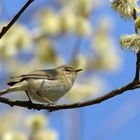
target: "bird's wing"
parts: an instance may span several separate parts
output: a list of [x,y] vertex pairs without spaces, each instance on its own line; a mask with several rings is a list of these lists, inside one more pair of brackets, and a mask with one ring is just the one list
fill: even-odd
[[7,84],[11,86],[15,84],[24,80],[31,79],[41,79],[56,80],[58,78],[57,73],[55,69],[51,69],[49,70],[38,70],[31,72],[27,74],[24,74],[19,76],[11,77],[11,81],[7,83]]

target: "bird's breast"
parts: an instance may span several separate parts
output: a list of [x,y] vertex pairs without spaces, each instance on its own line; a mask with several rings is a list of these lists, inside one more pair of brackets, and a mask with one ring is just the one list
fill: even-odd
[[44,102],[44,99],[43,99],[37,95],[37,93],[42,94],[40,95],[48,99],[53,102],[57,101],[60,98],[71,88],[69,84],[66,83],[68,82],[61,80],[49,80],[45,79],[43,80],[41,79],[33,80],[32,79],[28,81],[28,92],[31,98],[32,98],[38,101]]

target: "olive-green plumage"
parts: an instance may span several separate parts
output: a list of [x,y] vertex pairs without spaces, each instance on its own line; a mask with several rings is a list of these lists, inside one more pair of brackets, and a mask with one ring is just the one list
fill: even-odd
[[70,65],[64,65],[53,69],[44,70],[40,70],[34,71],[29,73],[14,77],[11,77],[11,81],[7,83],[10,87],[9,88],[2,91],[0,91],[0,96],[1,96],[10,92],[21,91],[25,91],[27,94],[30,100],[32,99],[37,101],[40,102],[44,102],[51,103],[56,101],[60,98],[66,93],[70,90],[75,80],[77,73],[78,72],[82,70],[83,69],[77,69],[74,67]]

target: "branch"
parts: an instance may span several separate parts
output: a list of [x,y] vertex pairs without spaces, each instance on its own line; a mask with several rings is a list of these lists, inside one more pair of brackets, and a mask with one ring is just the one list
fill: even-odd
[[17,20],[21,15],[27,8],[34,0],[28,0],[27,2],[21,9],[14,17],[9,23],[7,26],[3,27],[0,33],[0,40],[2,38],[11,27]]
[[132,82],[120,88],[115,89],[110,92],[109,92],[102,96],[94,99],[83,102],[79,102],[71,104],[55,105],[50,105],[38,104],[27,101],[18,101],[10,100],[6,98],[2,97],[0,97],[0,102],[7,104],[11,106],[18,106],[30,109],[40,110],[45,109],[43,110],[55,111],[65,109],[71,109],[78,108],[86,106],[93,105],[100,103],[104,101],[120,94],[121,94],[126,91],[136,89],[138,84],[134,83],[136,82]]
[[[140,65],[140,52],[139,50],[136,56],[136,69],[134,81],[137,82],[139,81],[139,77]],[[133,16],[134,22],[137,18],[137,13],[135,9],[134,8]],[[136,24],[135,26],[135,33],[138,34],[138,29],[136,28]]]

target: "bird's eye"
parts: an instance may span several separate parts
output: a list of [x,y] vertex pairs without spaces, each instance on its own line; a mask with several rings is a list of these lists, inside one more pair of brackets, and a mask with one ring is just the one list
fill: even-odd
[[69,69],[65,69],[65,71],[70,72],[70,70]]

